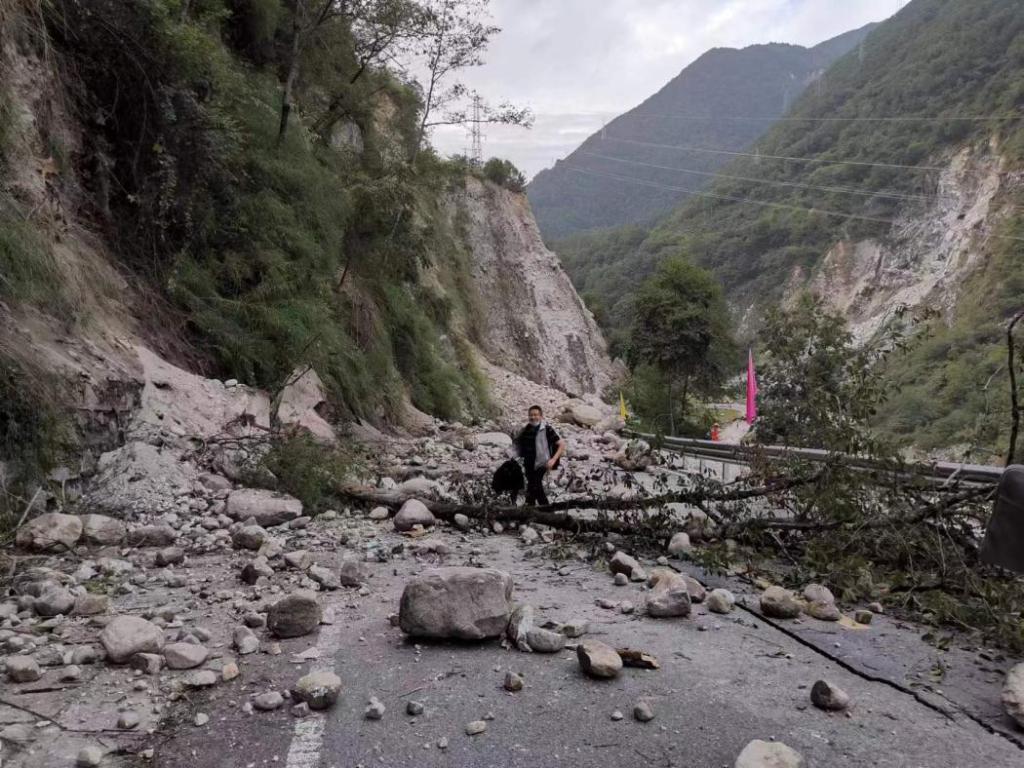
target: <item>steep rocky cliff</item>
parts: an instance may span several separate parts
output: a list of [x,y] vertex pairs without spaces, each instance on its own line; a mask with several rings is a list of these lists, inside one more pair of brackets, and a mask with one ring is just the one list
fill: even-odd
[[478,319],[483,335],[483,351],[489,360],[533,381],[576,394],[601,393],[616,376],[603,337],[591,313],[582,302],[555,254],[545,248],[526,196],[469,177],[464,188],[451,196],[452,217],[461,225],[472,256],[472,277],[485,309]]

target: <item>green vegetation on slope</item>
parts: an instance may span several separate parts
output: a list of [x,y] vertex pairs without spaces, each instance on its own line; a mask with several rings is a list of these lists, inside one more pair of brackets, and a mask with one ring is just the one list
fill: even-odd
[[[468,354],[474,326],[465,322],[474,302],[466,264],[466,247],[442,210],[442,195],[463,179],[458,169],[422,152],[414,168],[408,165],[420,103],[415,91],[386,73],[361,69],[349,27],[343,19],[314,29],[303,47],[297,98],[300,109],[283,143],[279,143],[280,71],[287,49],[291,10],[279,0],[149,0],[139,3],[111,0],[87,4],[56,0],[48,6],[48,31],[81,117],[90,121],[82,170],[88,172],[94,212],[107,211],[121,263],[171,301],[170,314],[204,356],[211,372],[274,389],[299,365],[312,364],[322,377],[338,410],[351,416],[397,415],[406,390],[417,407],[439,416],[470,418],[488,408],[486,389]],[[362,151],[336,141],[335,129],[355,125],[363,141]],[[428,270],[438,278],[428,283],[420,278]]]
[[[940,166],[965,144],[994,142],[1011,168],[1024,160],[1024,131],[1020,120],[957,120],[891,121],[878,118],[993,116],[1020,114],[1024,101],[1024,6],[1005,0],[916,0],[871,32],[860,49],[839,60],[796,104],[787,122],[777,125],[756,147],[762,157],[738,160],[722,172],[741,179],[720,179],[708,191],[714,196],[690,200],[659,223],[637,249],[629,248],[629,233],[613,232],[595,236],[597,243],[558,245],[578,286],[612,308],[606,314],[614,338],[626,313],[619,310],[639,280],[664,258],[682,254],[713,271],[725,286],[729,300],[736,308],[756,307],[755,315],[780,300],[795,268],[812,271],[824,254],[840,240],[887,236],[889,219],[925,211],[925,198],[935,195],[935,173],[870,165]],[[892,376],[905,387],[880,414],[881,425],[928,449],[979,440],[990,451],[999,444],[999,422],[1005,410],[990,394],[1005,390],[1005,374],[994,378],[989,389],[991,418],[982,418],[985,382],[998,370],[1000,327],[1017,300],[1004,284],[1018,285],[1020,272],[1019,244],[993,239],[985,248],[985,266],[966,286],[951,328],[936,321],[932,336]],[[1013,220],[999,234],[1015,232],[1021,225]],[[771,159],[767,156],[814,159],[810,162]],[[629,182],[608,179],[606,184],[629,188]],[[690,180],[678,173],[675,184],[686,187]],[[596,255],[597,268],[590,264],[588,250]],[[618,175],[634,175],[627,165]],[[849,194],[850,188],[872,193]]]

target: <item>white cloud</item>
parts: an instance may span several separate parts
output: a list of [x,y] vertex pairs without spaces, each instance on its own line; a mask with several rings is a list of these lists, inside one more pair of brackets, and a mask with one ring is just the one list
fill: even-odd
[[[531,176],[573,150],[587,134],[601,127],[604,121],[635,106],[657,90],[708,49],[721,46],[738,47],[774,41],[810,46],[872,21],[881,20],[899,9],[900,0],[711,0],[492,0],[493,21],[504,30],[493,40],[484,66],[466,73],[465,82],[494,102],[508,100],[532,107],[538,119],[533,130],[489,126],[484,146],[485,155],[504,155]],[[443,153],[463,152],[470,142],[462,129],[436,130],[432,142]]]

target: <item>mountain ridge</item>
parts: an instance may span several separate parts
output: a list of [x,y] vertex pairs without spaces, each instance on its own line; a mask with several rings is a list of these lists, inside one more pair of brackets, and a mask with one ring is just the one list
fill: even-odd
[[[610,163],[592,154],[616,155],[628,160],[641,156],[649,162],[668,165],[678,162],[678,155],[669,147],[638,150],[621,140],[666,144],[688,144],[729,151],[746,149],[760,137],[829,63],[855,47],[875,25],[868,25],[810,47],[781,43],[763,43],[742,48],[718,47],[704,53],[651,96],[609,122],[604,128],[589,137],[565,159],[537,174],[526,190],[545,239],[551,241],[579,232],[629,224],[651,224],[687,195],[657,188],[609,189],[607,185],[570,169],[606,170]],[[690,164],[703,174],[715,171],[728,161],[724,155],[707,154]],[[647,169],[631,174],[652,182],[665,179],[664,170]],[[751,120],[732,120],[737,117],[755,117]]]

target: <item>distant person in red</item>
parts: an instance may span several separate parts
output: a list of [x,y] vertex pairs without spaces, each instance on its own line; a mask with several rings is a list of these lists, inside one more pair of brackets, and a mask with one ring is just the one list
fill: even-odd
[[565,451],[565,442],[543,418],[543,411],[539,405],[529,407],[528,414],[529,422],[518,435],[515,441],[516,452],[523,460],[526,479],[526,505],[545,505],[549,503],[543,485],[544,474],[556,468]]

